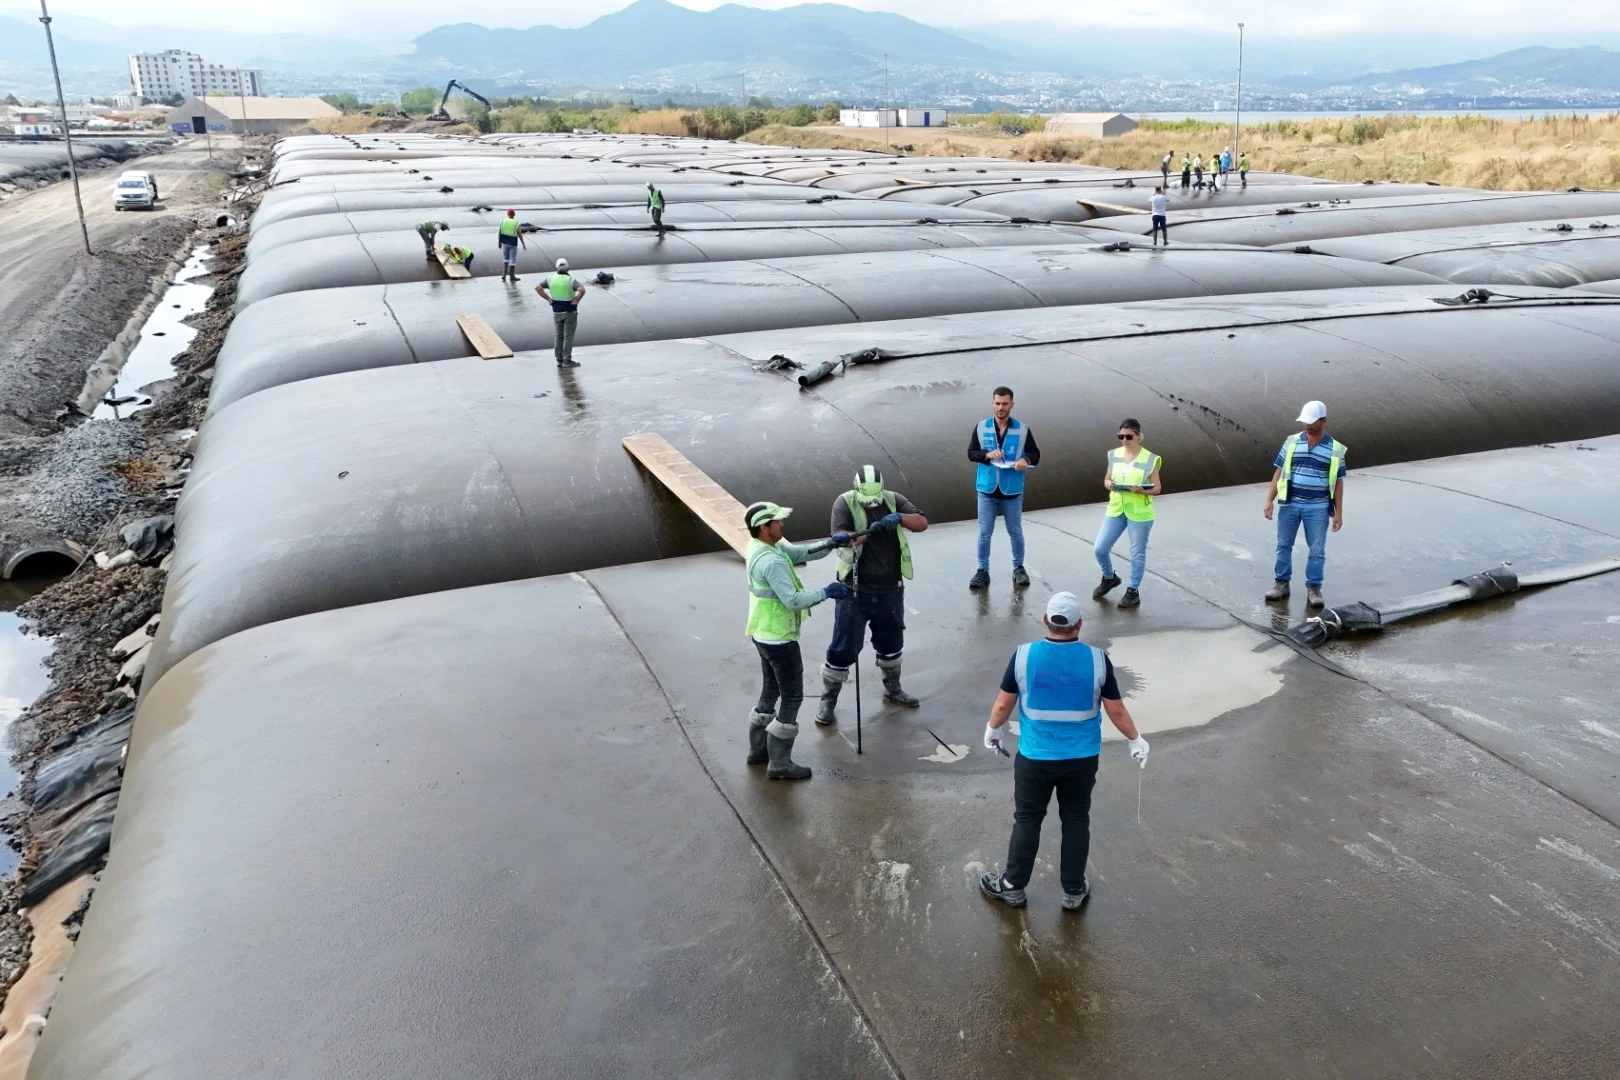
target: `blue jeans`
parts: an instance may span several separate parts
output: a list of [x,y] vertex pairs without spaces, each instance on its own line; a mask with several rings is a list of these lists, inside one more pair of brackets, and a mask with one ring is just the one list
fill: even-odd
[[1277,503],[1277,548],[1274,578],[1280,581],[1289,581],[1292,575],[1293,549],[1298,530],[1303,524],[1308,550],[1306,569],[1306,585],[1319,587],[1323,584],[1325,568],[1325,546],[1329,529],[1330,508],[1327,500],[1300,503],[1286,502]]
[[1009,498],[997,498],[982,492],[978,492],[978,532],[977,555],[979,569],[989,570],[991,541],[997,516],[1003,517],[1011,545],[1012,565],[1018,567],[1023,565],[1025,550],[1024,538],[1021,523],[1022,494]]
[[1115,575],[1110,551],[1120,537],[1128,531],[1131,557],[1130,589],[1139,589],[1144,575],[1147,559],[1147,544],[1153,521],[1134,521],[1122,514],[1117,516],[1105,516],[1094,547],[1094,553],[1104,576],[1109,577]]
[[895,661],[902,655],[904,636],[904,589],[886,593],[859,593],[854,599],[836,601],[832,640],[826,653],[826,665],[832,668],[846,670],[856,661],[863,647],[866,627],[870,626],[873,647],[880,662]]

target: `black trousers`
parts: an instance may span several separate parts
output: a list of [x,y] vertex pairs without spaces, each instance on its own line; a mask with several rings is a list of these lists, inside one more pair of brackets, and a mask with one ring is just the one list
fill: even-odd
[[803,699],[803,667],[800,646],[797,641],[771,645],[754,641],[761,660],[762,676],[762,689],[756,711],[767,714],[775,711],[778,722],[786,726],[796,726],[797,718]]
[[654,226],[661,235],[664,231],[664,227],[662,223],[663,207],[653,207],[651,210]]
[[1014,822],[1004,872],[1005,881],[1011,888],[1023,889],[1031,877],[1039,845],[1041,828],[1052,794],[1056,791],[1062,832],[1060,874],[1064,892],[1079,893],[1085,885],[1085,867],[1089,854],[1089,816],[1092,793],[1098,770],[1099,757],[1052,760],[1029,759],[1020,754],[1014,760]]

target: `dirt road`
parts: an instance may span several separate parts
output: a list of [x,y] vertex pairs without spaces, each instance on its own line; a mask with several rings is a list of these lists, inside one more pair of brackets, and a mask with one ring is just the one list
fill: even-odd
[[122,167],[154,173],[162,199],[157,210],[114,212],[111,193],[119,168],[81,173],[81,186],[94,256],[84,254],[71,183],[60,183],[0,203],[0,435],[44,432],[55,429],[54,414],[79,391],[86,368],[115,335],[148,288],[152,276],[162,270],[200,220],[213,221],[227,168],[239,158],[239,139],[216,135],[211,160],[202,144],[183,143],[175,149],[133,160]]

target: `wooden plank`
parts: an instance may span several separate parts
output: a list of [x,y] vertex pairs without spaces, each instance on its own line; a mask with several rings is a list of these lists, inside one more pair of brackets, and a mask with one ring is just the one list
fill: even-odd
[[456,279],[469,279],[471,275],[467,267],[451,259],[441,246],[434,246],[434,252],[441,266],[449,278]]
[[1138,215],[1147,214],[1146,210],[1124,205],[1112,203],[1094,199],[1077,199],[1076,203],[1082,206],[1103,208],[1113,211],[1117,214],[1125,214]]
[[477,314],[457,315],[456,321],[466,337],[483,359],[509,358],[515,355],[512,351],[481,315]]
[[742,523],[744,506],[656,432],[640,432],[624,437],[622,443],[626,450],[705,524],[740,555],[745,553],[750,537]]

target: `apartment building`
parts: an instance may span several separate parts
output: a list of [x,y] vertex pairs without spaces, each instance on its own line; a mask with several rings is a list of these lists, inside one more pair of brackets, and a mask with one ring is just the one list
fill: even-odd
[[216,94],[251,96],[264,96],[261,70],[234,67],[206,62],[199,54],[171,48],[162,52],[133,54],[128,57],[134,91],[137,96],[152,99],[160,99],[173,95],[188,97]]

